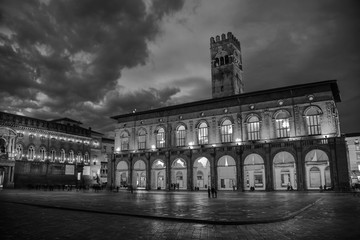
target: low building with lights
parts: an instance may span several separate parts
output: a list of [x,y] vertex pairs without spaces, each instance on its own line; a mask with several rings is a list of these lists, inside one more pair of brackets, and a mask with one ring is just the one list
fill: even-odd
[[81,127],[81,122],[66,118],[49,121],[8,113],[0,112],[0,188],[46,187],[81,186],[88,186],[97,182],[93,180],[91,160],[93,152],[101,149],[101,142],[102,134],[94,132],[90,129]]
[[360,133],[347,133],[346,135],[345,133],[348,150],[349,163],[349,167],[351,179],[351,183],[354,184],[360,184]]
[[338,110],[336,104],[341,101],[336,80],[303,84],[247,93],[243,92],[242,61],[240,43],[232,34],[228,33],[210,39],[212,87],[212,99],[205,100],[138,112],[137,111],[112,117],[117,123],[115,134],[115,153],[109,166],[109,182],[112,186],[126,187],[130,185],[140,189],[163,189],[204,190],[210,187],[214,187],[219,190],[287,190],[288,188],[296,190],[319,190],[320,187],[348,191],[350,186],[345,140],[340,133]]

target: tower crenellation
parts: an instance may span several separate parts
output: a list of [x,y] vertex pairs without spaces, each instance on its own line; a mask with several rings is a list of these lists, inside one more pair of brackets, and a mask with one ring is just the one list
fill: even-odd
[[212,94],[213,98],[223,97],[243,93],[243,81],[242,74],[243,70],[241,49],[240,42],[230,31],[225,36],[224,32],[220,37],[219,35],[210,38],[211,67],[212,79]]

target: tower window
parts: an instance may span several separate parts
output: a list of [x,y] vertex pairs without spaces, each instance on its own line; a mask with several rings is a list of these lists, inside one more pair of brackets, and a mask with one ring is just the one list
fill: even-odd
[[229,64],[229,58],[227,54],[225,57],[225,64]]
[[224,58],[222,56],[220,59],[220,65],[224,65]]

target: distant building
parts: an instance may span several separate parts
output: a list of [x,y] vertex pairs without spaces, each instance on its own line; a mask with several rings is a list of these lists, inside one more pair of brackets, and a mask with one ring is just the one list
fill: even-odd
[[360,183],[360,133],[349,133],[345,135],[348,149],[349,167],[350,174],[352,183]]
[[112,186],[124,187],[131,185],[140,189],[167,189],[204,190],[211,186],[221,190],[285,190],[289,187],[298,190],[317,190],[324,187],[339,190],[349,190],[349,180],[345,139],[340,135],[339,118],[336,104],[341,101],[337,82],[334,80],[290,86],[256,92],[244,93],[244,82],[240,42],[229,32],[210,40],[212,87],[212,99],[120,115],[112,117],[117,123],[115,134],[115,154],[109,166],[110,175],[109,182]]
[[99,149],[101,154],[101,144],[102,134],[96,132],[85,128],[81,127],[82,123],[68,118],[63,118],[55,120],[49,121],[23,116],[2,112],[0,112],[0,187],[5,188],[40,187],[38,186],[47,187],[51,186],[62,187],[63,185],[80,186],[90,185],[96,183],[93,178],[91,161],[95,151]]

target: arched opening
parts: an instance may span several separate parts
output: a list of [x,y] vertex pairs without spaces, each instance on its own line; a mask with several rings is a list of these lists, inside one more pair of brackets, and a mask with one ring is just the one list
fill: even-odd
[[250,190],[253,188],[256,190],[265,190],[265,170],[264,161],[262,157],[260,155],[256,154],[250,154],[245,158],[244,165],[244,189],[246,190]]
[[151,188],[160,190],[161,189],[166,189],[166,166],[163,160],[157,160],[153,163],[151,171],[152,174],[151,177]]
[[314,149],[307,153],[305,157],[306,180],[308,189],[318,189],[324,185],[330,185],[327,187],[331,187],[331,177],[329,165],[329,159],[326,153],[323,151],[319,149]]
[[186,164],[184,160],[179,158],[173,161],[171,168],[171,185],[172,189],[187,189],[187,173]]
[[297,189],[296,176],[296,169],[295,160],[293,156],[293,155],[288,152],[283,151],[278,153],[274,156],[273,163],[273,169],[274,189],[277,190],[282,190],[293,189]]
[[129,173],[128,166],[127,162],[123,161],[120,161],[117,166],[116,171],[116,178],[115,183],[116,187],[118,186],[121,188],[127,188],[129,184],[128,185]]
[[221,157],[218,161],[217,174],[218,172],[218,189],[221,190],[234,190],[237,184],[236,181],[236,165],[235,160],[230,156],[226,155]]
[[211,186],[211,180],[210,163],[208,159],[204,157],[201,157],[194,162],[194,167],[193,171],[194,177],[193,175],[194,183],[194,188],[197,190],[207,190],[207,188]]
[[136,186],[136,188],[141,189],[145,189],[146,187],[146,180],[147,182],[146,175],[146,165],[144,161],[143,160],[139,160],[134,163],[133,179],[133,186]]

